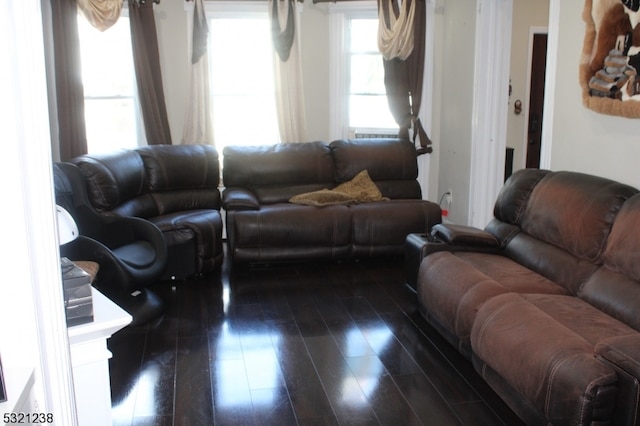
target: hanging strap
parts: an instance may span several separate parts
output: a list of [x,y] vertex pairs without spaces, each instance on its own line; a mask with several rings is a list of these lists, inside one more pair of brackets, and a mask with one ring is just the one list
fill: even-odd
[[272,0],[271,19],[271,28],[272,42],[275,50],[282,61],[286,62],[289,58],[294,39],[295,33],[294,9],[295,7],[294,0],[283,0],[287,2],[287,18],[284,31],[281,28],[280,21],[278,0]]

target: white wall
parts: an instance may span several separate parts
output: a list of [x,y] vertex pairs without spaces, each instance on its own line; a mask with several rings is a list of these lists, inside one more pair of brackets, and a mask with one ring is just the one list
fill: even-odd
[[183,1],[170,0],[161,2],[155,6],[155,14],[164,90],[168,117],[172,140],[172,144],[179,144],[182,139],[182,135],[185,111],[190,84],[190,42],[187,27],[188,20]]
[[435,17],[439,23],[436,38],[437,51],[436,60],[436,85],[439,89],[439,98],[435,99],[435,108],[440,112],[438,149],[433,151],[439,162],[438,191],[430,199],[439,201],[441,195],[451,188],[454,195],[450,213],[451,220],[457,223],[466,223],[469,204],[469,187],[471,160],[471,145],[474,69],[474,49],[476,14],[475,1],[463,0],[449,0]]
[[314,4],[308,0],[303,4],[303,10],[300,16],[302,63],[307,123],[307,140],[330,141],[330,59],[329,10],[332,4],[326,3]]
[[640,120],[614,117],[595,113],[582,105],[581,91],[578,79],[578,68],[583,45],[585,25],[581,17],[584,5],[583,0],[554,0],[560,2],[559,32],[556,83],[556,89],[552,99],[554,107],[551,147],[551,168],[555,170],[570,170],[599,175],[640,187],[640,175],[637,171],[640,157]]

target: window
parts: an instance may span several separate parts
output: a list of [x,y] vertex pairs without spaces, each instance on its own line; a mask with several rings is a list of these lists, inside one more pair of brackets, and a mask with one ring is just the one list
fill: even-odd
[[114,26],[103,32],[95,28],[79,14],[78,25],[80,41],[82,74],[85,100],[85,118],[87,137],[88,153],[106,152],[121,148],[131,148],[146,144],[137,94],[128,16],[121,16]]
[[332,132],[334,138],[353,137],[357,131],[374,134],[383,133],[397,133],[398,127],[389,110],[384,83],[384,73],[382,55],[378,52],[377,41],[378,22],[376,2],[368,4],[338,4],[332,9],[331,24],[331,57],[334,64],[331,84],[332,88],[332,105],[337,106],[332,118]]
[[227,145],[243,145],[274,144],[280,142],[275,101],[275,91],[270,26],[266,4],[255,7],[236,5],[233,12],[229,11],[229,6],[219,5],[212,10],[206,9],[209,18],[211,81],[214,137],[219,153]]
[[350,129],[363,128],[373,129],[378,128],[392,129],[398,127],[389,110],[384,83],[384,72],[382,56],[378,51],[377,42],[378,18],[354,18],[349,20],[349,30],[348,34],[349,40],[349,110],[348,121]]

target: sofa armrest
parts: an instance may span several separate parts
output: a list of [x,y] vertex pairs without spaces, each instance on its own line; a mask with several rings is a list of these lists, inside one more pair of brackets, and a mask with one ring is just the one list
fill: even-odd
[[631,335],[613,337],[602,341],[595,346],[595,353],[598,358],[606,364],[612,367],[618,375],[619,386],[618,398],[614,415],[614,420],[613,424],[637,424],[637,414],[640,409],[640,333]]
[[438,224],[432,227],[431,235],[435,240],[454,245],[461,245],[477,247],[483,247],[498,248],[500,245],[499,241],[493,235],[486,231],[476,228],[468,226],[448,224]]
[[596,345],[595,351],[598,356],[617,366],[628,373],[639,379],[640,379],[640,332],[639,334],[607,338]]
[[226,188],[223,193],[222,201],[223,207],[226,211],[253,210],[257,210],[260,208],[260,204],[256,196],[249,190],[242,188]]

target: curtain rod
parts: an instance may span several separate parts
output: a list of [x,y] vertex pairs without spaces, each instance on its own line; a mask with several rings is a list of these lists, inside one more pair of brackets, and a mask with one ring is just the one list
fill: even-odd
[[334,3],[350,1],[365,1],[363,0],[312,0],[312,1],[314,4],[319,3]]
[[[312,0],[312,3],[316,4],[319,3],[335,3],[349,1],[366,1],[364,0]],[[148,0],[135,0],[143,3]],[[161,1],[159,0],[152,0],[156,3],[158,3]],[[298,2],[302,3],[305,1],[303,0],[297,0]],[[191,2],[195,0],[193,0],[184,0],[187,2]],[[237,0],[236,0],[234,1],[239,1]]]

